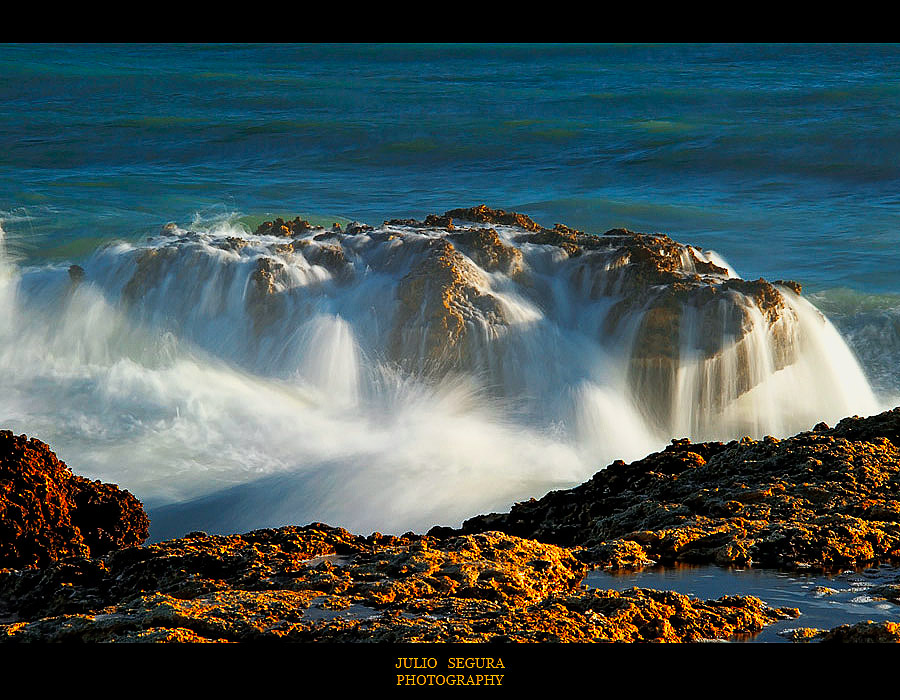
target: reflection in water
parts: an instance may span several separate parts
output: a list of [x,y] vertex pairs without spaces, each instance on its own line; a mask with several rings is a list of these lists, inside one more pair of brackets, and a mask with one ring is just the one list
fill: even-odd
[[728,569],[712,566],[681,566],[620,573],[593,571],[585,579],[584,584],[589,587],[621,591],[634,587],[669,590],[706,600],[728,595],[750,595],[758,597],[773,607],[796,607],[802,612],[799,618],[775,623],[743,641],[764,642],[783,642],[787,640],[778,633],[801,627],[830,629],[843,624],[852,624],[868,620],[879,621],[900,621],[900,607],[878,594],[877,587],[900,582],[900,569],[886,565],[875,568],[831,574],[819,574],[761,569]]

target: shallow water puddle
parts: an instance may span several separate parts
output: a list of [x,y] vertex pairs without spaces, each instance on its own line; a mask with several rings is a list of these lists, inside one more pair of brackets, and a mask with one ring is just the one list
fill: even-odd
[[593,571],[585,579],[584,584],[589,587],[622,591],[634,587],[669,590],[706,600],[728,595],[750,595],[758,597],[773,607],[796,607],[802,612],[800,618],[773,623],[759,633],[737,641],[766,642],[785,642],[789,640],[779,634],[787,630],[805,627],[828,629],[844,624],[852,624],[868,620],[879,621],[900,621],[900,606],[884,598],[878,587],[900,583],[900,568],[883,565],[876,568],[832,574],[819,574],[761,569],[728,569],[712,566],[681,566],[633,572],[612,573],[605,571]]

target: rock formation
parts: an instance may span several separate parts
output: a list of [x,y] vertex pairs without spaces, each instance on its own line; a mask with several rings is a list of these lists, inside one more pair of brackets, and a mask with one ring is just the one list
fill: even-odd
[[[832,568],[900,558],[900,408],[869,418],[847,418],[832,429],[823,424],[791,438],[692,444],[685,439],[632,464],[614,463],[581,486],[516,505],[510,513],[473,517],[458,531],[436,526],[428,535],[357,535],[321,523],[223,536],[194,532],[182,538],[143,547],[147,518],[133,497],[110,486],[73,476],[44,443],[0,432],[3,505],[1,550],[9,567],[0,571],[0,641],[205,642],[265,641],[392,642],[677,642],[740,638],[799,614],[794,608],[772,608],[752,596],[729,596],[705,601],[668,591],[635,588],[621,592],[585,588],[581,582],[591,566],[632,567],[678,562]],[[879,642],[900,640],[894,621],[840,626],[830,631],[800,627],[783,633],[796,642]],[[888,580],[869,589],[868,595],[896,601],[900,584]]]
[[[487,283],[482,272],[465,257],[460,254],[448,239],[436,239],[427,243],[425,254],[397,286],[398,308],[394,321],[390,354],[395,361],[413,369],[439,372],[473,365],[472,328],[478,318],[490,325],[504,325],[503,310],[495,297],[484,291]],[[419,351],[411,354],[408,349],[417,347]]]
[[[466,521],[459,533],[498,530],[559,545],[584,547],[581,557],[606,566],[636,568],[653,563],[689,562],[784,567],[813,567],[826,570],[900,558],[900,412],[899,408],[868,418],[846,418],[832,429],[823,424],[791,438],[698,443],[677,439],[665,450],[628,464],[617,460],[580,487],[549,493],[541,499],[516,504],[509,513],[480,516]],[[437,528],[431,534],[447,534],[454,531]]]
[[[691,434],[703,435],[709,418],[795,360],[800,347],[797,314],[787,298],[800,292],[798,283],[741,280],[703,251],[660,234],[643,234],[617,228],[598,236],[559,224],[547,229],[525,215],[480,205],[416,219],[394,219],[377,228],[356,222],[326,229],[299,218],[262,222],[252,234],[219,236],[167,228],[161,244],[135,250],[131,277],[121,292],[131,306],[152,292],[172,290],[197,296],[194,300],[154,300],[165,306],[168,319],[182,306],[185,323],[196,324],[198,313],[212,315],[215,305],[240,295],[249,335],[269,340],[253,347],[274,348],[314,311],[326,285],[345,285],[374,276],[392,280],[391,299],[373,300],[380,337],[371,340],[371,352],[413,372],[440,376],[461,372],[490,377],[489,384],[501,388],[504,378],[490,375],[518,357],[499,357],[496,348],[515,335],[518,321],[509,315],[507,299],[523,300],[539,311],[559,304],[603,308],[604,320],[591,339],[621,361],[636,405],[653,430],[675,433],[676,415],[689,405],[697,417]],[[553,288],[561,284],[569,286],[563,302]],[[218,251],[234,254],[224,260]]]
[[0,571],[0,600],[15,620],[0,625],[0,640],[11,641],[176,642],[295,641],[342,642],[545,642],[626,641],[683,642],[751,634],[774,621],[797,616],[796,609],[771,609],[754,597],[732,596],[705,602],[675,593],[635,589],[623,592],[587,590],[578,585],[587,568],[566,549],[496,533],[485,533],[440,540],[416,535],[362,537],[320,524],[226,536],[193,533],[183,539],[114,552],[100,559],[73,558],[38,571]]
[[138,545],[148,537],[149,520],[139,501],[128,492],[111,485],[77,476],[42,442],[0,430],[0,567],[20,568],[45,566],[54,561],[72,556],[102,556],[116,549]]

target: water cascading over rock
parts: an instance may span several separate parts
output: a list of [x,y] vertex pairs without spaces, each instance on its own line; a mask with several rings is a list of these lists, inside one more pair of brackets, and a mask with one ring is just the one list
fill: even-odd
[[[451,372],[478,376],[491,392],[510,397],[563,389],[577,379],[601,383],[621,376],[634,407],[652,432],[707,437],[732,428],[751,432],[792,422],[789,416],[754,416],[752,412],[778,412],[768,388],[769,402],[736,409],[736,403],[800,360],[805,346],[816,341],[800,321],[799,283],[740,280],[718,257],[660,234],[639,234],[620,228],[595,236],[558,224],[551,230],[541,227],[526,216],[481,206],[415,220],[390,220],[377,229],[359,224],[325,230],[302,220],[265,222],[252,235],[221,237],[170,228],[164,241],[133,251],[133,270],[122,297],[150,319],[164,306],[168,319],[204,345],[204,328],[212,329],[224,313],[241,332],[242,362],[286,370],[299,330],[318,314],[330,314],[349,323],[352,330],[351,352],[395,364],[407,372],[437,380]],[[605,366],[598,367],[593,357],[559,354],[557,350],[584,350],[584,340],[605,355]],[[865,392],[865,383],[857,369],[853,378]],[[553,377],[552,387],[533,375]],[[828,382],[840,384],[848,377],[830,377]]]
[[514,500],[578,483],[614,459],[638,459],[678,436],[704,440],[790,435],[818,423],[879,409],[857,362],[830,323],[800,295],[798,283],[741,280],[719,256],[662,236],[616,229],[596,236],[561,225],[546,229],[524,215],[479,206],[417,220],[396,218],[376,227],[356,222],[324,228],[300,219],[267,221],[252,232],[236,221],[186,228],[170,225],[143,243],[111,242],[73,268],[55,265],[22,267],[0,262],[0,378],[7,390],[0,398],[0,410],[11,428],[40,434],[95,476],[129,486],[151,509],[197,502],[171,518],[171,535],[192,529],[245,529],[317,519],[356,529],[420,529],[508,506]]

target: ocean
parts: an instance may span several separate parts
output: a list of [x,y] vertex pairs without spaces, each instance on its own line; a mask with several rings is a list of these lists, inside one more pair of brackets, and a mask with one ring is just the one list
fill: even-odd
[[[421,531],[580,483],[614,459],[636,459],[678,437],[733,439],[748,431],[786,435],[847,414],[873,412],[900,405],[900,47],[892,45],[29,45],[0,45],[0,427],[46,441],[77,473],[115,483],[135,493],[150,510],[156,540],[196,529],[221,532],[320,521],[361,532]],[[798,406],[775,394],[747,421],[713,423],[693,435],[690,421],[673,434],[647,429],[624,398],[614,365],[588,336],[596,332],[595,308],[555,290],[555,305],[540,303],[504,280],[493,282],[508,314],[539,329],[504,365],[503,380],[478,374],[428,381],[387,361],[377,342],[395,285],[363,253],[353,264],[363,283],[332,287],[322,268],[291,268],[296,286],[317,290],[257,343],[241,309],[247,280],[258,257],[214,257],[210,243],[244,235],[266,219],[301,217],[326,227],[424,216],[481,204],[596,233],[617,227],[658,233],[713,253],[744,279],[793,280],[803,285],[802,297],[829,318],[829,370],[811,371],[790,388]],[[179,234],[200,233],[204,241],[136,309],[125,300],[142,250],[165,248],[164,226]],[[84,268],[84,282],[72,291],[69,266]],[[543,270],[543,284],[553,289],[555,273]]]

